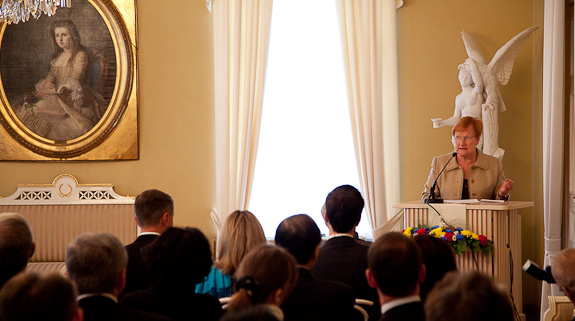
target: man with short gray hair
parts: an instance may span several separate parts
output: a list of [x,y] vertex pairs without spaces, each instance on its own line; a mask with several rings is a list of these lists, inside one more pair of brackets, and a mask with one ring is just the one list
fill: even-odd
[[83,308],[86,321],[95,320],[162,320],[162,317],[135,310],[122,309],[118,305],[118,297],[125,287],[127,262],[128,258],[126,250],[116,236],[105,233],[98,234],[83,234],[69,244],[66,250],[66,266],[69,277],[76,283],[79,295],[78,299],[79,305]]
[[25,269],[29,260],[33,254],[35,249],[35,245],[33,241],[32,233],[28,223],[24,217],[16,213],[0,213],[0,288],[12,277]]

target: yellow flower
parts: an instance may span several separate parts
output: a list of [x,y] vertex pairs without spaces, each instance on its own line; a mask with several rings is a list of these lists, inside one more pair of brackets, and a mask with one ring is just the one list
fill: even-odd
[[475,240],[478,240],[479,239],[477,234],[475,233],[471,233],[471,238]]
[[462,235],[467,237],[471,235],[472,233],[468,230],[462,230],[461,233]]
[[430,235],[435,236],[437,236],[441,234],[442,233],[444,233],[441,227],[439,227],[430,231]]
[[405,229],[403,233],[405,235],[409,237],[411,236],[412,232],[412,228],[410,227],[406,229]]

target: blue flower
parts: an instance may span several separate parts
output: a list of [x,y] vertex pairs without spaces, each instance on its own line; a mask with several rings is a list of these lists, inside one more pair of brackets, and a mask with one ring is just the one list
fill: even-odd
[[456,230],[460,232],[463,231],[463,228],[459,227],[457,227]]
[[446,231],[445,232],[453,233],[453,229],[449,228],[444,230]]
[[456,240],[458,241],[462,241],[466,238],[461,234],[457,234],[456,236]]

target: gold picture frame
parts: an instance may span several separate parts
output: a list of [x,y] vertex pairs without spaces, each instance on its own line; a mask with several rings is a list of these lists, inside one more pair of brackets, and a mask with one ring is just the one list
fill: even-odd
[[137,45],[135,0],[73,0],[71,8],[58,8],[53,17],[44,16],[19,24],[1,25],[0,37],[0,161],[58,161],[131,160],[139,158],[137,58],[136,53]]

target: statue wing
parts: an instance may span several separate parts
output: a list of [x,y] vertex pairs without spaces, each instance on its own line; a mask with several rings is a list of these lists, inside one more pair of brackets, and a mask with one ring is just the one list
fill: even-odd
[[474,39],[471,34],[464,30],[462,30],[462,37],[468,56],[473,59],[476,63],[486,64],[486,61],[480,51],[479,47]]
[[514,63],[514,60],[532,32],[539,28],[538,26],[534,26],[523,31],[514,37],[498,50],[489,64],[497,80],[503,85],[507,84],[511,75]]

